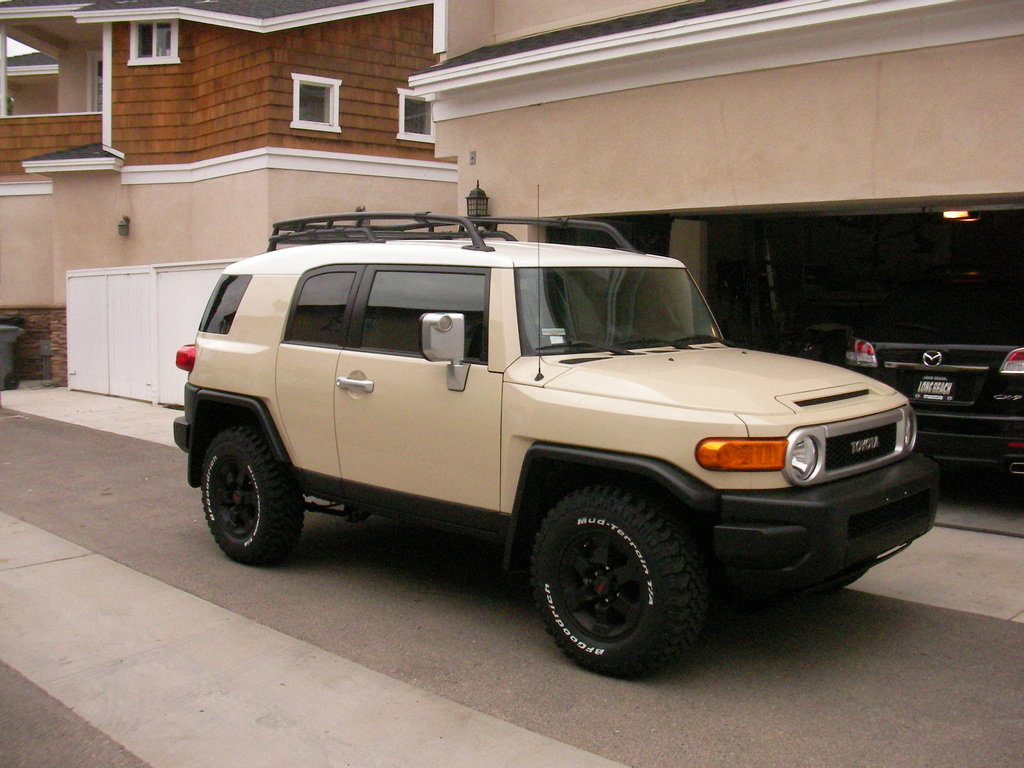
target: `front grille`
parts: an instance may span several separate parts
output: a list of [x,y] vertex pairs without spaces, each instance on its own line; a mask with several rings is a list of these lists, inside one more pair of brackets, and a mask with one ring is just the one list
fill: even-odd
[[910,520],[929,513],[929,499],[928,490],[919,493],[871,510],[851,516],[848,521],[848,538],[853,539],[886,527],[899,525]]
[[[793,485],[813,485],[852,476],[899,460],[908,451],[914,421],[913,412],[908,404],[891,410],[849,420],[797,428],[788,434],[787,464],[784,473]],[[796,451],[807,449],[803,446],[804,440],[811,440],[818,448],[820,461],[809,476],[798,476],[794,468],[800,464]]]
[[893,453],[896,447],[897,433],[897,425],[893,423],[881,427],[830,437],[826,440],[826,471],[830,472],[870,461]]

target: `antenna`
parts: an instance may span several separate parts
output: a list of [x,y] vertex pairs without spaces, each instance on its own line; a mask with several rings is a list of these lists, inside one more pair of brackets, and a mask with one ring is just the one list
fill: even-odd
[[[541,259],[540,226],[538,223],[536,235],[537,263],[537,341],[536,345],[537,355],[537,373],[535,377],[535,381],[541,381],[545,378],[542,372],[541,361],[542,356],[540,350],[542,343],[542,313],[541,309],[542,305],[542,282]],[[540,219],[540,185],[536,185],[536,198],[537,218]]]

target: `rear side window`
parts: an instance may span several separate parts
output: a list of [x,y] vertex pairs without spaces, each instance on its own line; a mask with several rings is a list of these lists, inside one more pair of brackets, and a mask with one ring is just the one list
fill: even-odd
[[486,362],[486,340],[487,336],[485,312],[487,287],[486,275],[447,272],[390,271],[381,270],[376,273],[365,311],[361,347],[370,349],[420,355],[420,317],[426,312],[457,312],[465,315],[466,338],[465,359],[474,362]]
[[200,331],[209,333],[222,334],[229,333],[238,308],[251,279],[250,275],[224,275],[217,284],[203,320],[200,326]]
[[285,342],[342,346],[344,342],[345,316],[355,276],[355,272],[328,271],[313,274],[307,277],[301,285],[295,307],[285,335]]

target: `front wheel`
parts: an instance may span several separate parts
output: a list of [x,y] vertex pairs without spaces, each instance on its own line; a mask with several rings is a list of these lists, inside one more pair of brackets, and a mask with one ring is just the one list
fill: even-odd
[[249,565],[268,564],[281,561],[292,551],[300,536],[304,519],[304,506],[301,494],[287,467],[276,460],[259,432],[252,427],[233,427],[220,432],[211,442],[204,461],[202,477],[202,497],[207,523],[218,545],[232,559]]
[[708,571],[703,557],[690,532],[655,499],[611,486],[595,486],[574,491],[555,506],[537,534],[532,562],[534,597],[549,632],[566,655],[581,667],[615,677],[636,677],[650,673],[674,659],[696,639],[704,624],[709,600]]

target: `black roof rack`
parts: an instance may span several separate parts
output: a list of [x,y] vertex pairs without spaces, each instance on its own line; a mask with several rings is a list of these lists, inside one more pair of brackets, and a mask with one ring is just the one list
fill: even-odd
[[485,243],[486,238],[516,239],[513,235],[498,228],[503,225],[531,225],[596,231],[605,233],[613,240],[616,248],[636,253],[640,252],[613,226],[605,222],[583,219],[561,218],[499,217],[473,217],[425,212],[375,212],[358,211],[305,217],[275,222],[268,246],[269,251],[282,244],[305,244],[351,242],[381,242],[406,239],[438,239],[443,240],[470,239],[466,249],[489,252],[495,249]]

